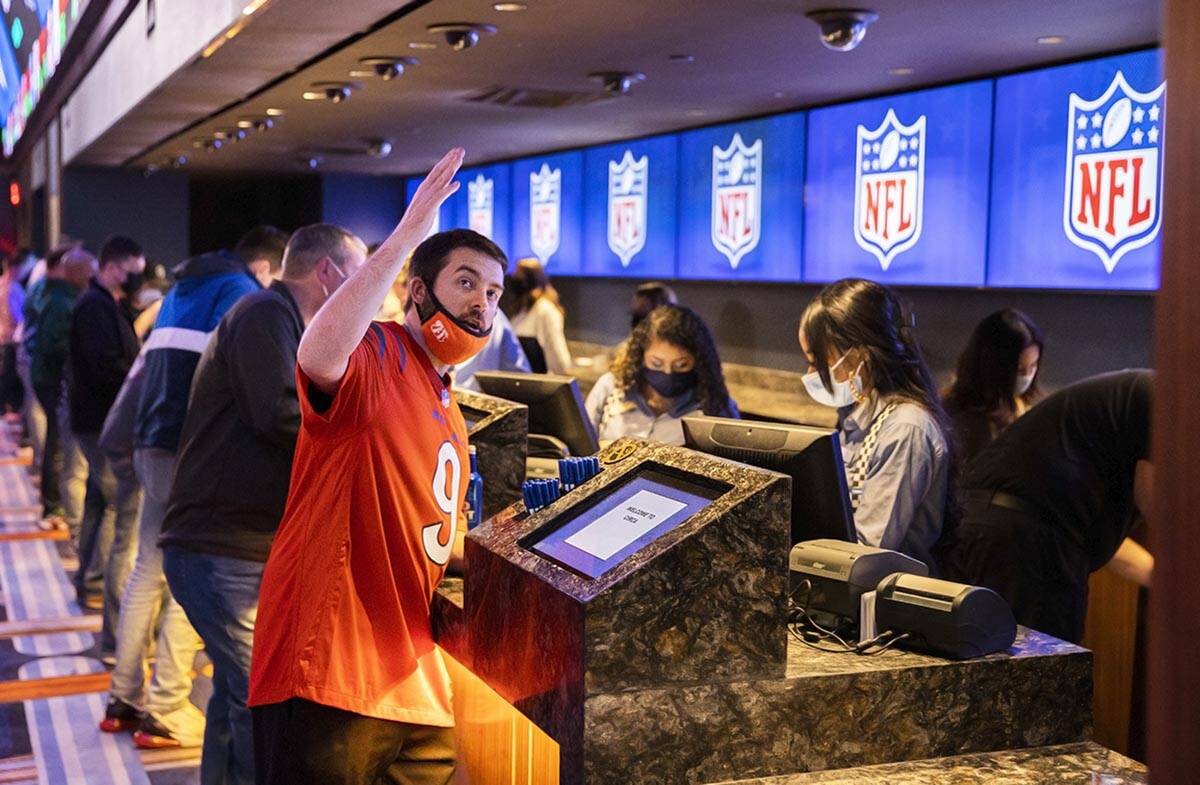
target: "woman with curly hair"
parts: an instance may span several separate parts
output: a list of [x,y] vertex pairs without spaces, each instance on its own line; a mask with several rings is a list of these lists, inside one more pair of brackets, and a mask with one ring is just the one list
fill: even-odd
[[587,398],[586,409],[602,443],[628,435],[678,445],[685,443],[680,418],[697,410],[709,415],[738,417],[737,408],[726,387],[716,345],[709,328],[697,313],[684,306],[664,305],[655,309],[636,327],[620,350],[609,372],[599,379]]

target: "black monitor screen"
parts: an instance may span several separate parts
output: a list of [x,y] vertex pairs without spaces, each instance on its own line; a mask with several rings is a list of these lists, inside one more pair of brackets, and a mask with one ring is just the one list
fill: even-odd
[[595,429],[586,414],[576,380],[572,377],[550,374],[534,374],[482,371],[475,374],[475,379],[484,393],[528,406],[528,434],[551,436],[561,441],[573,456],[591,456],[599,449]]
[[563,522],[554,524],[555,528],[547,534],[538,533],[527,548],[589,578],[597,578],[707,507],[725,489],[690,481],[650,467],[635,473],[595,502]]

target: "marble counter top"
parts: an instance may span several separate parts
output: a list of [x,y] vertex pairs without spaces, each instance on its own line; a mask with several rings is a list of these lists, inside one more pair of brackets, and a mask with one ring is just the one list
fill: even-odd
[[1148,782],[1147,768],[1143,765],[1091,742],[1010,751],[964,755],[901,763],[755,779],[728,781],[714,785],[845,785],[869,783],[873,785],[1143,785]]

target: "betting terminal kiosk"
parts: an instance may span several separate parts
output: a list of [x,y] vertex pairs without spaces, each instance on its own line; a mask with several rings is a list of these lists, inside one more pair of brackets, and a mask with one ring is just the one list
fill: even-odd
[[[621,737],[643,734],[637,690],[701,682],[782,678],[785,668],[787,555],[790,542],[789,485],[787,476],[666,445],[623,438],[600,453],[602,472],[531,515],[518,504],[467,534],[464,602],[469,668],[559,744],[561,783],[606,782],[615,770],[608,755],[625,747]],[[599,746],[597,732],[609,737]]]
[[483,518],[487,519],[521,498],[521,484],[525,480],[529,415],[527,406],[485,394],[455,388],[454,395],[467,426],[469,443],[477,449],[479,474],[483,477]]

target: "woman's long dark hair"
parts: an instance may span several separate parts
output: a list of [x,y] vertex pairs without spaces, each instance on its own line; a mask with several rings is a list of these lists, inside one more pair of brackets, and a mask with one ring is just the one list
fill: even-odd
[[512,273],[507,277],[505,295],[501,303],[507,315],[512,317],[529,309],[540,299],[547,298],[560,312],[564,311],[557,292],[552,285],[549,277],[540,261],[535,258],[526,258],[518,261]]
[[[1044,338],[1038,327],[1027,315],[1015,309],[1009,308],[990,314],[978,324],[958,360],[955,379],[944,396],[945,406],[953,411],[982,412],[997,430],[1002,430],[1015,420],[1014,392],[1021,352],[1033,345],[1039,349],[1039,369],[1044,346]],[[1041,398],[1036,374],[1033,383],[1020,398],[1029,406]]]
[[939,427],[948,450],[947,496],[941,543],[948,543],[952,538],[959,516],[957,500],[957,447],[949,418],[941,404],[933,377],[923,357],[915,332],[915,319],[893,290],[884,285],[864,279],[843,279],[823,288],[803,312],[800,328],[812,357],[812,364],[829,390],[833,388],[828,356],[841,356],[853,348],[859,351],[864,363],[864,376],[881,401],[909,401],[927,410]]
[[730,416],[732,408],[716,344],[709,327],[695,311],[684,306],[674,305],[662,305],[655,309],[635,327],[615,358],[611,370],[620,388],[627,391],[640,383],[645,351],[653,340],[659,339],[685,350],[694,358],[697,377],[697,397],[705,414],[717,416]]

